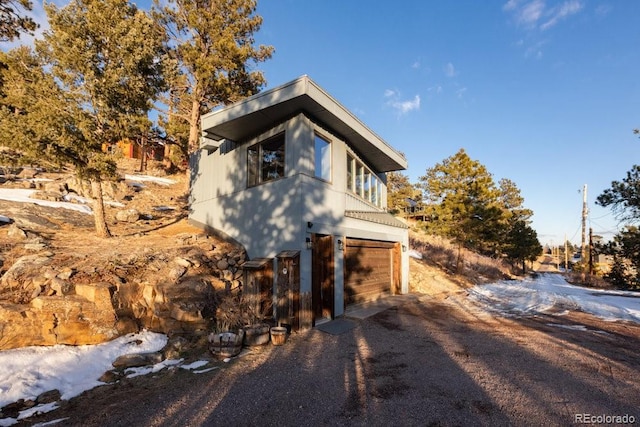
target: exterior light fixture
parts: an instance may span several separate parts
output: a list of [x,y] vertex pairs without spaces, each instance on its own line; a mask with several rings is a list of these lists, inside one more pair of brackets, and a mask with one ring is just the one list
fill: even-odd
[[308,249],[312,249],[313,246],[312,241],[310,237],[306,237],[306,248]]
[[340,239],[339,238],[337,242],[338,244],[338,249],[341,251],[345,250],[344,249],[344,242]]
[[313,223],[310,221],[307,222],[307,227],[310,228],[314,227],[313,226]]
[[402,245],[402,252],[406,252],[407,251],[407,247],[406,245]]

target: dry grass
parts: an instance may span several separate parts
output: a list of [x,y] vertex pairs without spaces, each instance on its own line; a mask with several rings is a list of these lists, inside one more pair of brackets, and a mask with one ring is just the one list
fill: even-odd
[[428,235],[418,230],[410,230],[410,247],[421,254],[423,263],[437,268],[457,282],[466,282],[472,284],[480,284],[513,277],[509,266],[502,261],[480,255],[465,249],[460,249],[448,240],[438,236]]

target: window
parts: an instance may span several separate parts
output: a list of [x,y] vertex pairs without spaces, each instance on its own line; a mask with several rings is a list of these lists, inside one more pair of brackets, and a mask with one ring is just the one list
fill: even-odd
[[247,151],[248,186],[254,186],[266,182],[284,177],[285,167],[285,142],[284,133],[275,137],[249,147]]
[[358,163],[356,165],[355,187],[355,193],[361,197],[363,197],[363,184],[364,168],[362,164]]
[[255,145],[248,148],[247,155],[248,181],[248,186],[254,186],[259,183],[258,178],[259,163],[258,161],[259,145]]
[[371,183],[370,200],[373,205],[379,206],[378,203],[378,180],[376,176],[372,174]]
[[371,191],[371,184],[370,186],[371,173],[370,171],[365,169],[363,184],[364,182],[363,189],[363,198],[366,200],[370,201]]
[[349,155],[347,155],[347,189],[351,191],[354,191],[354,158]]
[[351,191],[363,199],[378,207],[382,207],[383,185],[378,176],[374,173],[360,161],[355,159],[352,155],[347,154],[347,189]]
[[315,137],[315,176],[324,180],[329,181],[331,180],[331,150],[330,143],[321,137],[317,135]]

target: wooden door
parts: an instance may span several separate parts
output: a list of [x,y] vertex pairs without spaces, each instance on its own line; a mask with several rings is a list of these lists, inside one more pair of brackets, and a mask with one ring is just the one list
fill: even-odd
[[312,234],[312,303],[314,319],[314,323],[321,319],[327,318],[332,319],[334,315],[334,266],[333,237],[329,235]]

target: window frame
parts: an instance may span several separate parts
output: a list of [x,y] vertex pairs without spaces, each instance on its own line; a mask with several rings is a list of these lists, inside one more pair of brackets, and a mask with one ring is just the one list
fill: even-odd
[[383,208],[382,191],[383,182],[376,173],[361,160],[349,151],[347,153],[346,178],[347,182],[346,187],[347,191],[368,203],[381,209]]
[[[287,169],[286,164],[286,142],[285,133],[282,132],[251,145],[247,147],[247,186],[248,188],[285,178]],[[281,157],[282,161],[281,171],[276,169],[277,176],[273,177],[269,177],[264,174],[269,163],[265,164],[265,146],[274,143],[282,143],[282,150],[269,150],[275,153],[282,151]]]
[[[330,139],[314,131],[314,177],[327,182],[332,182],[333,167],[332,152],[332,144]],[[318,141],[321,141],[327,144],[322,147],[327,149],[323,150],[321,158],[318,155]],[[323,160],[328,160],[328,176],[324,176],[325,168]],[[320,172],[318,171],[319,161],[320,159]]]

